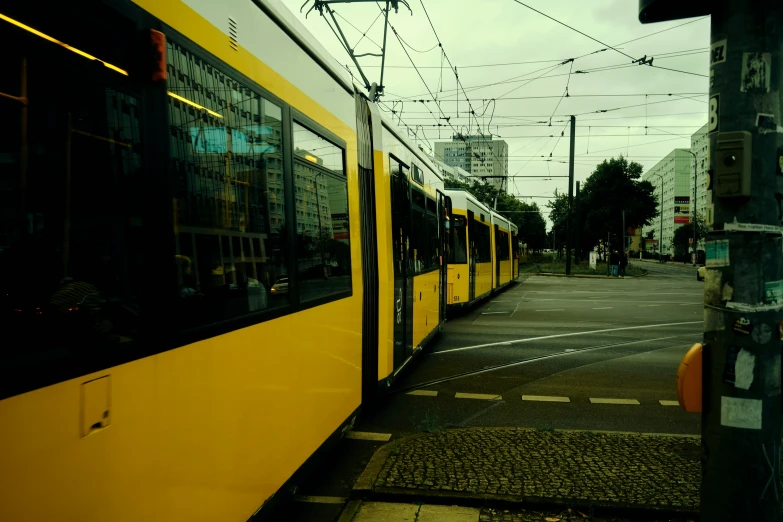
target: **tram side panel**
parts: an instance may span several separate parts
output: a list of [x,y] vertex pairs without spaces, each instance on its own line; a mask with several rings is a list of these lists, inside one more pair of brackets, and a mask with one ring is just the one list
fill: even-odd
[[[19,314],[0,360],[2,394],[0,398],[0,520],[247,520],[357,410],[361,396],[361,273],[355,121],[352,93],[341,87],[252,2],[173,2],[138,0],[122,12],[81,12],[70,4],[61,17],[45,18],[19,4],[19,23],[51,34],[72,47],[59,46],[19,26],[0,28],[13,43],[4,57],[10,71],[20,71],[23,57],[27,62],[29,150],[40,150],[29,163],[26,207],[13,210],[37,220],[24,234],[49,253],[38,259],[28,243],[3,245],[42,271],[24,277],[24,305],[0,311]],[[135,58],[124,55],[127,42],[134,42],[142,23],[164,27],[169,84],[141,85],[131,68]],[[95,276],[88,266],[105,270],[112,299],[96,309],[100,322],[65,305],[77,289],[67,278]],[[227,9],[258,32],[236,49],[228,47]],[[72,52],[73,47],[112,62],[114,69]],[[289,57],[282,71],[263,60]],[[51,97],[52,77],[68,96]],[[48,312],[26,314],[30,302]],[[303,232],[323,239],[323,250]],[[63,217],[69,205],[72,218],[67,229]],[[54,190],[71,182],[72,191]]]

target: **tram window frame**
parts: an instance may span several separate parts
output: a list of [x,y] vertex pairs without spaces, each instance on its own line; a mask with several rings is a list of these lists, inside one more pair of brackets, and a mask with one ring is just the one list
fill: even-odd
[[[447,262],[450,264],[467,264],[468,260],[467,227],[467,220],[466,216],[459,214],[452,214],[450,221],[449,232],[450,248],[448,249],[449,255]],[[459,260],[456,259],[458,254],[461,254]],[[461,237],[462,243],[458,242]]]
[[[301,175],[296,172],[296,163],[315,169],[328,180],[341,182],[345,190],[346,205],[345,214],[345,221],[350,224],[350,202],[347,171],[347,143],[304,114],[292,108],[291,143],[291,174],[295,188],[296,178]],[[299,218],[304,219],[306,214],[297,214],[294,219],[292,229],[295,236],[295,259],[291,259],[295,269],[291,272],[296,280],[297,292],[296,298],[299,305],[299,310],[318,306],[348,297],[353,295],[353,263],[351,248],[350,225],[348,229],[348,263],[346,271],[347,278],[347,288],[338,290],[334,292],[304,299],[303,282],[307,280],[302,277],[302,273],[299,268],[299,252],[301,246],[299,240]],[[296,124],[339,150],[342,170],[341,175],[332,170],[315,164],[296,154],[296,140],[294,133]],[[293,204],[295,211],[297,203],[295,195]]]
[[477,263],[492,263],[491,229],[490,225],[479,220],[476,220],[476,225],[474,228],[476,235],[475,247],[477,255]]
[[[269,165],[276,167],[277,173],[266,172],[267,179],[261,185],[270,182],[281,183],[282,187],[268,190],[283,198],[275,204],[275,211],[282,205],[283,219],[282,231],[287,231],[287,224],[291,222],[289,188],[292,184],[289,165],[286,159],[291,149],[290,128],[291,111],[289,106],[248,77],[212,55],[207,51],[184,36],[169,28],[164,28],[168,46],[176,46],[189,55],[172,58],[167,48],[167,70],[173,60],[193,60],[201,65],[196,75],[201,81],[206,81],[206,74],[214,82],[233,87],[235,91],[251,100],[257,100],[259,114],[262,120],[267,103],[278,109],[280,126],[279,153],[272,159],[263,154],[265,160],[275,160]],[[262,292],[266,293],[263,307],[223,317],[208,318],[191,324],[179,317],[175,326],[180,335],[179,344],[197,341],[204,338],[236,330],[298,311],[290,284],[286,301],[274,304],[271,290],[281,278],[290,273],[290,251],[286,252],[280,247],[284,271],[273,277],[274,281],[263,282]],[[225,275],[225,260],[229,259],[234,275],[238,272],[235,259],[230,255],[234,236],[240,238],[240,249],[246,238],[254,239],[249,243],[254,247],[274,247],[271,238],[268,245],[262,245],[260,238],[242,231],[240,226],[239,231],[212,227],[217,233],[215,241],[218,246],[216,251],[220,258],[220,264]],[[171,178],[171,198],[177,197],[176,185],[177,173],[173,163],[184,161],[185,153],[178,158],[173,146],[167,160]],[[167,116],[165,126],[170,140],[175,140],[173,133],[168,131],[175,125],[170,117],[174,99],[166,95]],[[227,136],[234,132],[237,123],[229,124],[226,114],[221,114],[220,123],[224,123]],[[288,235],[279,237],[277,245],[283,247],[290,243]],[[272,207],[269,203],[261,215],[271,219]],[[232,166],[244,163],[239,155],[233,156]],[[240,118],[239,109],[233,108],[231,112],[232,119]],[[174,303],[183,314],[188,310],[179,308],[181,301],[176,299]],[[224,279],[224,285],[237,285],[229,279]],[[198,263],[200,254],[197,249],[193,262]],[[199,84],[198,92],[207,92],[204,85]],[[195,80],[186,78],[185,85],[192,85]],[[196,234],[202,236],[201,242],[210,235]],[[201,115],[200,120],[206,121],[207,116]],[[259,172],[254,172],[253,177],[261,176]],[[228,247],[229,251],[224,253],[224,247]],[[214,109],[225,111],[225,107]],[[265,234],[272,236],[268,229]],[[172,242],[172,248],[178,243]],[[177,73],[168,72],[170,76]]]
[[[281,172],[279,178],[284,184],[277,196],[283,200],[278,206],[283,204],[286,223],[295,223],[296,212],[295,203],[295,176],[293,170],[293,122],[297,121],[338,146],[345,152],[347,148],[347,142],[305,114],[299,111],[251,78],[219,59],[175,29],[165,25],[161,27],[168,40],[172,40],[199,58],[209,66],[241,82],[262,97],[282,108],[283,141],[282,145],[283,153],[279,160]],[[180,333],[174,345],[164,348],[169,349],[202,340],[206,338],[227,333],[296,313],[353,295],[353,277],[351,281],[351,290],[342,294],[303,302],[299,299],[298,280],[295,273],[296,263],[291,255],[286,261],[289,277],[289,288],[290,302],[285,306],[258,311],[251,314],[215,323],[211,323],[195,329],[182,329],[178,323],[172,328]],[[285,240],[290,251],[295,252],[296,246],[295,225],[287,228]],[[347,165],[345,154],[342,162]]]
[[[156,314],[152,292],[161,292],[159,271],[150,258],[163,235],[150,218],[157,217],[156,196],[160,180],[149,167],[157,158],[149,144],[153,138],[145,132],[149,116],[143,85],[135,78],[100,66],[31,32],[5,27],[21,52],[8,55],[9,64],[23,58],[27,64],[27,139],[30,152],[27,165],[25,208],[14,209],[26,218],[4,229],[11,240],[0,248],[0,261],[8,286],[0,285],[0,313],[8,312],[13,319],[5,333],[11,339],[0,360],[0,400],[139,359],[161,349],[155,331],[161,320]],[[113,65],[125,67],[133,61],[132,49],[114,44],[133,39],[138,29],[132,8],[125,12],[97,5],[93,20],[61,17],[62,27],[51,33],[74,47],[93,52],[97,41],[103,42],[102,53]],[[105,20],[112,23],[111,38],[83,39],[89,25]],[[20,103],[14,110],[13,100],[1,103],[11,122],[22,115]],[[52,77],[70,79],[56,88],[61,98],[51,96]],[[12,134],[20,127],[10,124],[5,127]],[[100,37],[108,30],[98,23]],[[12,191],[23,188],[10,183]]]
[[411,218],[410,241],[410,249],[412,253],[411,265],[416,276],[429,270],[428,259],[428,249],[426,223],[426,196],[420,189],[411,186],[411,205],[410,212]]
[[498,261],[507,261],[511,259],[510,255],[509,240],[509,233],[499,228],[498,228],[496,236],[496,243],[498,251]]

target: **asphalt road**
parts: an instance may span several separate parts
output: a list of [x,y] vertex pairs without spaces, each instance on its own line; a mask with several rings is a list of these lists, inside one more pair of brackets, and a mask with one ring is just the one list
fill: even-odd
[[[702,337],[703,283],[696,281],[695,269],[691,265],[639,263],[650,272],[646,277],[618,279],[532,276],[446,323],[433,345],[396,384],[394,390],[378,409],[362,417],[354,432],[395,438],[416,432],[441,430],[454,427],[509,426],[548,429],[568,429],[693,434],[700,433],[700,415],[682,411],[676,404],[675,377],[681,358]],[[303,483],[297,492],[300,502],[291,503],[285,517],[290,520],[334,520],[342,505],[305,501],[313,496],[346,497],[353,482],[381,441],[345,439],[316,480]]]

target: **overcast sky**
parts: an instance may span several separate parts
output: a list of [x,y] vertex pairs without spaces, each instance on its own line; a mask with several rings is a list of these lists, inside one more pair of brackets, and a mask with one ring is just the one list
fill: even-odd
[[[482,132],[498,135],[509,144],[509,176],[568,175],[568,115],[576,114],[576,154],[575,179],[584,181],[603,159],[623,154],[649,168],[675,148],[690,148],[690,136],[707,122],[709,18],[691,19],[648,25],[639,24],[637,0],[529,0],[524,3],[622,52],[609,49],[585,56],[606,47],[511,0],[422,0],[448,57],[458,70],[459,78],[476,113]],[[433,112],[439,118],[441,109],[456,129],[464,133],[478,133],[477,119],[469,116],[465,94],[460,90],[457,104],[455,76],[444,61],[420,0],[409,0],[412,13],[400,5],[400,12],[390,14],[390,23],[409,46],[407,50],[426,82],[426,88],[391,29],[388,33],[384,104],[402,111],[402,121],[411,127],[422,125],[416,131],[431,142],[451,139],[451,127],[434,128]],[[357,54],[379,52],[384,27],[376,3],[334,4],[342,29]],[[352,63],[325,20],[314,10],[306,20],[299,10],[304,0],[283,0],[341,64]],[[567,178],[510,178],[508,191],[518,196],[551,196],[555,189],[567,191]],[[583,70],[630,64],[632,60],[621,52],[636,58],[655,57],[652,65],[685,71],[692,74],[639,65],[612,70],[576,73]],[[359,58],[370,81],[379,82],[380,59]],[[428,89],[439,99],[441,103],[394,102],[405,98],[431,99]],[[673,29],[629,43],[622,43],[669,28]],[[526,199],[545,207],[547,198]],[[540,63],[471,67],[531,61]],[[570,97],[560,99],[567,86]],[[571,63],[559,64],[575,57],[570,75]],[[507,81],[502,85],[481,86]],[[682,52],[684,56],[665,56]],[[565,128],[565,137],[557,139]]]

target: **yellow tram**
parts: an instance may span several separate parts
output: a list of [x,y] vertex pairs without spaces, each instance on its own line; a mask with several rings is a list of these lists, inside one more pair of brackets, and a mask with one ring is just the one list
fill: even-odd
[[469,306],[489,296],[492,292],[497,291],[507,286],[518,277],[519,273],[517,226],[504,217],[490,209],[476,199],[470,192],[457,189],[448,189],[444,191],[448,199],[450,217],[446,304],[448,310]]
[[[0,314],[4,332],[0,368],[0,520],[160,521],[244,521],[260,510],[319,448],[347,430],[362,404],[371,401],[441,328],[445,307],[447,198],[440,178],[428,159],[356,91],[347,74],[278,0],[93,0],[45,6],[21,2],[0,7],[4,73],[0,78],[0,109],[5,118],[0,145]],[[493,289],[493,270],[487,265],[480,287],[484,293]]]

